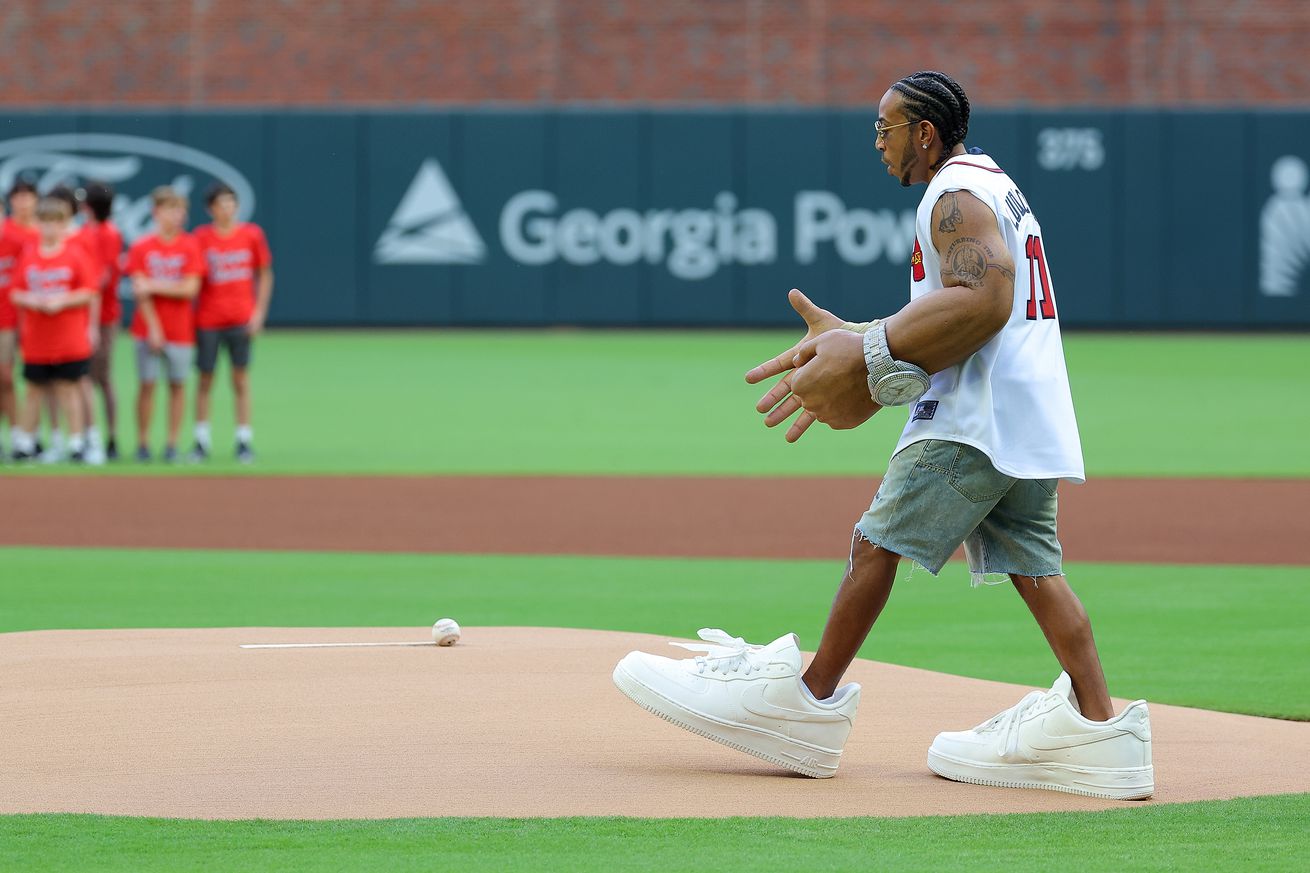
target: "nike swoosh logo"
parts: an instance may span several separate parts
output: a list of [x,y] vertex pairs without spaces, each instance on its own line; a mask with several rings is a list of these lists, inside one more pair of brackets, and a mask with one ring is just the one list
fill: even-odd
[[752,714],[769,719],[785,721],[824,722],[846,721],[846,716],[836,711],[796,710],[774,704],[765,698],[765,684],[761,681],[742,691],[741,706]]
[[[1056,735],[1049,733],[1046,729],[1046,719],[1043,718],[1040,727],[1042,737],[1029,740],[1028,745],[1035,749],[1046,751],[1092,744],[1121,737],[1127,735],[1132,735],[1131,731],[1125,729],[1107,728],[1088,733],[1080,733],[1072,735]],[[1042,744],[1049,742],[1049,746]]]

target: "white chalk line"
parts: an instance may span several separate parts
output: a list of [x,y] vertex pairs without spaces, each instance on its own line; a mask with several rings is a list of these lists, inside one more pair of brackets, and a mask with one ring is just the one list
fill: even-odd
[[378,642],[320,643],[296,643],[274,644],[241,644],[239,648],[248,649],[270,649],[303,648],[352,647],[437,646],[436,641],[423,641],[421,642]]

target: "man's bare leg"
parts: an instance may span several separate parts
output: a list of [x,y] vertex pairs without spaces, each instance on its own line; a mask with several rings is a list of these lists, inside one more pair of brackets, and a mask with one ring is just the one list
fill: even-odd
[[1112,717],[1114,713],[1088,616],[1080,601],[1068,585],[1064,576],[1029,577],[1010,574],[1012,582],[1037,621],[1062,668],[1070,676],[1082,715],[1091,720],[1103,721]]
[[833,694],[884,607],[890,594],[900,556],[872,544],[856,531],[853,537],[851,559],[838,590],[815,657],[802,679],[816,698],[823,701]]

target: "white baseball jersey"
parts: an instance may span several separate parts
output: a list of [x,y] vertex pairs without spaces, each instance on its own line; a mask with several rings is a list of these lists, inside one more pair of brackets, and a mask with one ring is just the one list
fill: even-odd
[[929,391],[910,410],[910,417],[896,450],[924,439],[943,439],[971,445],[986,454],[1000,473],[1023,479],[1063,478],[1079,484],[1084,480],[1084,466],[1061,340],[1054,287],[1044,253],[1040,226],[1016,184],[985,154],[967,154],[952,158],[934,175],[917,210],[915,246],[911,264],[911,300],[941,287],[940,256],[932,244],[933,208],[944,193],[965,190],[992,209],[1015,266],[1014,297],[1010,318],[1002,330],[963,363],[933,375]]

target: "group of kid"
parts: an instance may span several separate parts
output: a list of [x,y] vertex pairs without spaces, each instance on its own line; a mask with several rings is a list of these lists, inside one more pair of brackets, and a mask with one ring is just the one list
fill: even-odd
[[[124,257],[122,237],[111,218],[115,192],[105,183],[90,183],[78,192],[59,184],[41,195],[33,181],[18,179],[8,193],[9,217],[0,216],[0,422],[8,421],[11,459],[98,464],[118,459],[116,399],[111,377],[112,353],[122,314],[118,286],[126,273],[136,307],[131,324],[138,375],[136,460],[152,460],[149,438],[156,386],[162,365],[169,385],[164,461],[177,461],[187,378],[193,366],[198,370],[194,442],[188,459],[207,460],[212,450],[209,411],[213,376],[220,350],[228,352],[236,405],[235,457],[244,463],[253,460],[249,370],[252,340],[263,328],[272,294],[271,254],[260,227],[239,221],[236,195],[229,186],[217,182],[205,195],[212,222],[187,233],[187,199],[173,187],[157,187],[151,194],[154,231],[136,240]],[[16,351],[21,355],[24,395],[20,404],[14,376]],[[102,399],[104,431],[95,425],[96,392]],[[43,411],[51,424],[44,441],[39,429]]]

